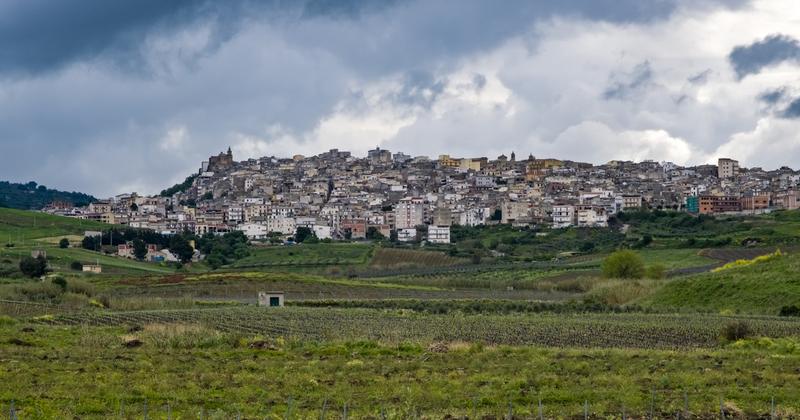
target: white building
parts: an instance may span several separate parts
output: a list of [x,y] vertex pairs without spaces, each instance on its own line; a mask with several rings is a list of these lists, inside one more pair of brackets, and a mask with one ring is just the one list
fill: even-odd
[[571,226],[575,224],[575,207],[572,205],[553,205],[552,212],[553,228],[565,228]]
[[416,240],[417,234],[416,228],[404,228],[402,229],[397,229],[397,237],[398,241],[403,242],[411,242]]
[[332,229],[330,226],[318,225],[313,225],[312,229],[316,237],[321,240],[324,239],[332,239]]
[[491,216],[491,209],[487,207],[488,208],[473,208],[465,209],[459,216],[459,224],[463,226],[476,226],[485,224],[486,220]]
[[228,222],[234,224],[238,224],[244,221],[244,208],[240,206],[232,206],[227,209],[226,215]]
[[286,235],[291,235],[295,233],[296,229],[296,223],[294,217],[288,217],[280,215],[273,215],[266,216],[265,223],[268,232],[277,232]]
[[450,242],[450,226],[440,226],[430,225],[428,228],[428,234],[427,238],[428,242],[432,243],[449,244]]
[[595,206],[579,206],[577,209],[577,225],[581,227],[608,227],[608,215],[606,211],[603,207]]
[[253,223],[247,223],[245,224],[239,225],[237,229],[243,232],[248,239],[255,240],[262,240],[267,238],[269,232],[266,225]]

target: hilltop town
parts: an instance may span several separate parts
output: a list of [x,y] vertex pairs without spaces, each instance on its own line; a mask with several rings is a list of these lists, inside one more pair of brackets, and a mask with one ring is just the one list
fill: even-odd
[[212,157],[184,182],[148,198],[131,192],[76,208],[65,202],[53,203],[44,210],[50,213],[169,233],[191,232],[197,235],[241,231],[252,241],[293,236],[299,227],[306,227],[320,239],[392,238],[397,241],[450,242],[450,225],[473,226],[489,224],[509,224],[514,226],[587,227],[608,227],[609,217],[621,211],[640,208],[667,209],[698,214],[756,214],[778,209],[798,209],[797,189],[800,174],[787,167],[769,171],[758,168],[742,168],[735,159],[719,159],[718,165],[683,167],[667,162],[612,161],[602,165],[530,156],[519,160],[514,152],[493,159],[413,156],[377,148],[360,158],[337,148],[312,157],[296,155],[291,158],[265,157],[236,162],[231,150]]

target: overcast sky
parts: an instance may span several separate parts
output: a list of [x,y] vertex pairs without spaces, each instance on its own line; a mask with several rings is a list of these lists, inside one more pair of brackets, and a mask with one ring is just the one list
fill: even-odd
[[0,180],[36,181],[52,187],[107,196],[124,192],[154,193],[188,176],[209,156],[231,147],[236,160],[271,155],[316,154],[335,147],[361,155],[375,146],[412,154],[497,157],[500,153],[562,158],[600,163],[613,159],[667,160],[682,164],[704,163],[722,156],[737,158],[746,166],[800,166],[800,4],[795,0],[674,0],[376,1],[311,0],[307,2],[239,0],[220,2],[143,0],[123,2],[100,0],[5,0],[0,3]]

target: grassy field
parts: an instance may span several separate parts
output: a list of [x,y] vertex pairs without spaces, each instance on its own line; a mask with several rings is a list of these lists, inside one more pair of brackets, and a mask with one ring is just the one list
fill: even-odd
[[136,275],[147,274],[164,274],[173,273],[175,269],[165,265],[138,261],[104,254],[79,248],[69,248],[63,249],[50,244],[39,246],[23,246],[0,249],[0,258],[15,260],[22,256],[29,255],[33,249],[47,251],[48,260],[51,269],[57,272],[71,272],[70,265],[74,260],[86,264],[100,263],[103,268],[105,274],[119,275],[124,274]]
[[381,247],[376,249],[372,258],[369,263],[372,268],[388,268],[411,267],[445,267],[468,263],[468,259],[451,257],[442,252],[395,248],[385,248]]
[[362,265],[368,263],[373,248],[371,244],[347,243],[319,243],[315,244],[302,244],[290,246],[268,246],[252,248],[250,256],[233,263],[232,268],[250,268],[298,265]]
[[797,340],[769,339],[742,341],[714,348],[689,350],[555,348],[532,346],[497,346],[456,342],[298,341],[260,335],[224,332],[199,324],[143,324],[141,328],[117,327],[44,326],[4,320],[0,330],[0,354],[4,360],[14,360],[0,371],[0,402],[6,412],[13,399],[19,418],[142,418],[146,412],[151,418],[267,418],[271,419],[330,418],[380,418],[382,413],[387,418],[501,418],[509,413],[530,418],[539,414],[539,400],[546,418],[579,418],[587,405],[591,418],[630,417],[676,418],[685,408],[697,418],[718,418],[722,399],[727,418],[769,416],[771,399],[775,398],[777,414],[784,418],[799,414],[800,389],[794,367],[800,364]]
[[110,225],[98,222],[51,215],[44,213],[4,208],[0,208],[0,242],[5,243],[9,242],[19,245],[28,244],[35,239],[50,238],[71,235],[78,235],[82,238],[83,233],[87,230],[100,230],[107,229]]
[[674,269],[694,267],[710,265],[718,262],[713,259],[701,255],[697,249],[644,249],[637,251],[644,261],[647,266],[658,264],[662,265],[669,270]]
[[[674,418],[684,408],[696,418],[719,418],[721,404],[727,418],[769,418],[772,397],[781,418],[800,417],[800,317],[776,316],[783,305],[800,305],[800,256],[792,253],[766,261],[705,273],[731,259],[751,258],[788,245],[800,220],[793,211],[733,221],[695,220],[671,214],[637,222],[630,234],[574,229],[555,232],[515,231],[505,227],[459,231],[462,240],[452,247],[390,248],[367,242],[253,247],[250,256],[213,272],[201,263],[179,269],[118,258],[77,248],[59,249],[55,244],[62,235],[79,235],[87,228],[77,220],[59,218],[34,228],[30,214],[0,209],[0,232],[20,231],[27,241],[0,250],[0,410],[7,414],[13,400],[20,418],[144,418],[168,418],[259,418],[282,419],[329,418],[509,418],[537,418],[541,398],[544,418],[592,418],[648,418]],[[622,243],[635,247],[646,266],[662,265],[673,274],[648,279],[608,279],[600,276],[600,264],[613,248]],[[19,277],[18,257],[30,254],[35,236],[56,273],[43,281]],[[265,309],[253,305],[259,290],[285,291],[288,307]],[[100,262],[105,273],[91,276],[69,270],[71,261]],[[721,237],[733,237],[726,245],[686,246],[686,234],[716,244]],[[763,247],[740,247],[735,241],[759,233]],[[638,246],[648,228],[655,234],[652,244]]]
[[800,255],[794,253],[775,260],[742,267],[727,269],[717,272],[701,274],[672,280],[642,302],[655,307],[687,308],[711,311],[738,311],[750,313],[776,314],[783,305],[800,305]]

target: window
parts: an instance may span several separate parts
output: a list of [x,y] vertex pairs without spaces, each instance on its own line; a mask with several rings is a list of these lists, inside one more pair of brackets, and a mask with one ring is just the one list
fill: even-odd
[[269,306],[272,307],[280,306],[280,298],[276,296],[272,296],[270,297],[269,298]]

